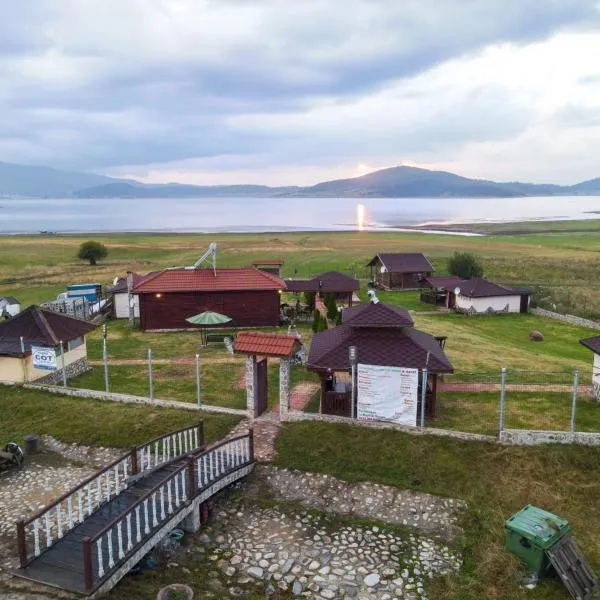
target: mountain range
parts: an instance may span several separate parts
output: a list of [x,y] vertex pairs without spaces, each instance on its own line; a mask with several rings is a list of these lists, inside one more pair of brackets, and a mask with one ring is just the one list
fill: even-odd
[[452,173],[405,166],[399,166],[380,170],[358,177],[328,181],[305,187],[297,186],[272,187],[259,185],[235,185],[201,186],[175,183],[147,184],[129,179],[119,179],[97,174],[58,170],[54,168],[0,163],[0,197],[55,197],[103,198],[240,197],[453,197],[500,197],[578,195],[600,195],[600,177],[569,186],[515,182],[500,182],[462,177]]

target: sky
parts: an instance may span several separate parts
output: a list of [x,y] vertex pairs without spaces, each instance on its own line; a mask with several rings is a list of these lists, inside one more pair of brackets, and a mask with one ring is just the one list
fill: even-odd
[[126,0],[21,0],[0,5],[0,161],[97,172],[149,182],[175,181],[199,184],[260,183],[271,185],[308,185],[324,180],[356,176],[380,168],[403,165],[452,171],[468,177],[568,184],[600,176],[600,4],[599,0]]

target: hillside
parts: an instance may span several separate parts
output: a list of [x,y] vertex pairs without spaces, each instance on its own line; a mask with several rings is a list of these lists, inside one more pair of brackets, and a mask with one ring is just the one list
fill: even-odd
[[39,166],[29,166],[0,162],[0,196],[18,196],[41,197],[48,196],[52,197],[67,196],[79,189],[90,186],[98,186],[123,181],[105,176],[88,173],[65,171]]
[[202,186],[176,183],[148,184],[94,174],[56,170],[51,168],[0,163],[0,196],[104,198],[259,197],[392,197],[399,198],[432,197],[448,198],[455,197],[504,197],[560,195],[600,195],[600,177],[569,186],[515,182],[497,182],[488,180],[467,178],[449,172],[402,166],[383,169],[358,177],[327,181],[311,186],[301,187],[297,186],[271,187],[263,185],[232,185]]

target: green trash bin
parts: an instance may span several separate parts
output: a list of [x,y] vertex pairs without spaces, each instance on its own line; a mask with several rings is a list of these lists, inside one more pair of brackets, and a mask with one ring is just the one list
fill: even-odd
[[526,563],[532,572],[541,577],[547,571],[551,564],[546,554],[546,550],[550,548],[564,536],[570,532],[570,525],[566,520],[532,505],[528,505],[505,521],[505,545],[507,549]]

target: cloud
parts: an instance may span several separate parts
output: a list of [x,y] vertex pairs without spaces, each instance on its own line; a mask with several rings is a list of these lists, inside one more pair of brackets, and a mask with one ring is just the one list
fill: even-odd
[[354,172],[357,162],[386,165],[408,159],[435,165],[480,143],[500,147],[539,127],[538,121],[557,113],[553,127],[572,128],[565,111],[581,111],[571,94],[598,85],[599,71],[593,61],[600,48],[598,4],[589,0],[508,0],[495,2],[418,0],[307,0],[295,3],[284,0],[31,0],[0,8],[0,78],[6,83],[0,90],[0,160],[123,173],[152,173],[154,178],[181,173],[181,179],[253,176],[275,181],[274,169],[292,175],[295,164],[302,182],[327,170]]

